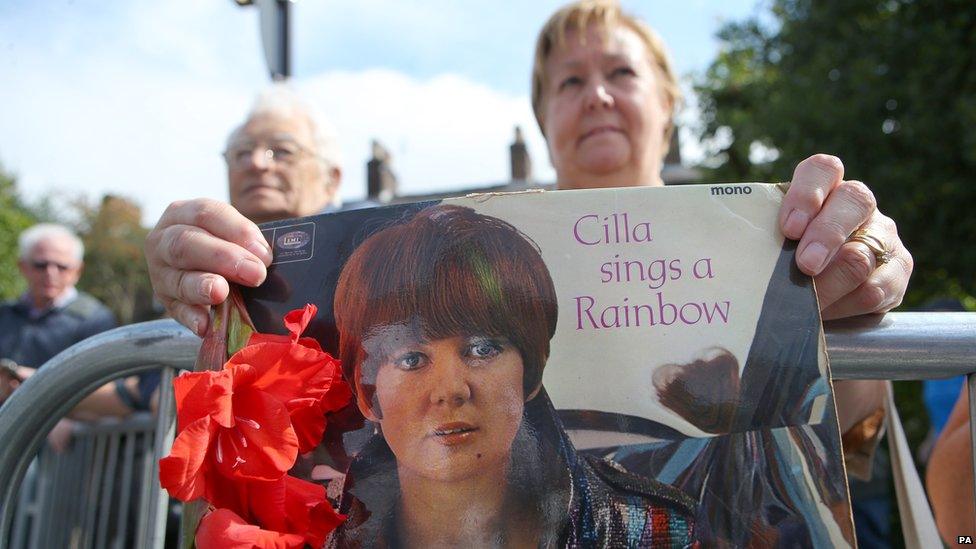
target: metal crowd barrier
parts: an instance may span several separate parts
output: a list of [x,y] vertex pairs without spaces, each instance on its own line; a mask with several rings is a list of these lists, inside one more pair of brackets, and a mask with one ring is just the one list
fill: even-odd
[[39,549],[57,547],[103,547],[120,548],[148,546],[148,509],[151,501],[158,495],[151,489],[156,482],[152,472],[156,418],[149,413],[141,412],[124,419],[111,418],[95,422],[76,421],[72,430],[72,442],[62,454],[46,446],[42,448],[22,484],[14,517],[10,545],[16,549]]
[[[171,382],[174,370],[192,366],[200,344],[199,339],[172,320],[162,320],[119,328],[84,341],[56,356],[17,390],[0,411],[0,549],[10,547],[9,532],[22,478],[50,428],[86,395],[112,379],[164,368],[152,459],[145,506],[135,513],[146,519],[137,534],[138,547],[163,547],[167,499],[155,480],[158,475],[157,458],[168,453],[175,427]],[[890,313],[883,316],[858,317],[825,324],[826,342],[834,379],[871,379],[914,380],[943,378],[967,374],[970,399],[970,419],[976,418],[976,313]],[[976,421],[970,421],[971,431],[976,442]],[[99,526],[104,519],[88,521]]]
[[[200,339],[172,320],[161,320],[118,328],[80,342],[51,359],[19,388],[0,409],[0,549],[11,547],[10,533],[21,481],[48,433],[55,423],[91,392],[116,378],[140,374],[162,368],[160,403],[154,431],[153,453],[148,457],[148,482],[143,484],[142,505],[130,515],[135,519],[137,548],[163,548],[168,498],[158,487],[158,456],[167,454],[176,430],[171,381],[175,370],[192,366],[200,344]],[[95,544],[102,517],[89,520],[83,522],[96,528],[93,542],[91,531],[78,534],[79,547],[104,547]],[[67,501],[84,508],[93,501]]]

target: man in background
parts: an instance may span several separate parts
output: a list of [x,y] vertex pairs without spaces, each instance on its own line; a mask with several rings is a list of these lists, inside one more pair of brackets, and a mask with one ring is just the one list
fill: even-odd
[[229,293],[228,280],[254,286],[263,281],[272,258],[270,249],[256,223],[366,206],[367,202],[342,206],[339,196],[342,172],[335,138],[328,125],[307,102],[286,86],[279,85],[260,95],[242,125],[230,134],[224,155],[227,162],[230,204],[208,199],[196,199],[171,203],[147,238],[145,251],[155,294],[174,318],[202,337],[207,327],[209,306],[222,302]]
[[18,244],[19,252],[18,267],[28,286],[27,290],[18,300],[0,305],[0,357],[9,359],[24,367],[37,368],[62,350],[90,336],[114,327],[116,323],[114,316],[103,304],[93,297],[77,290],[75,286],[82,272],[84,248],[80,239],[67,228],[53,224],[39,224],[25,230],[19,237]]
[[[5,366],[0,372],[0,401],[5,400],[21,383],[52,357],[74,344],[117,325],[112,313],[97,299],[75,288],[83,268],[84,247],[81,240],[66,227],[54,224],[37,224],[21,233],[18,240],[19,257],[18,264],[20,272],[26,281],[28,289],[19,299],[0,305],[0,359],[4,359]],[[70,423],[63,421],[53,429],[49,439],[56,449],[63,449],[70,434]]]

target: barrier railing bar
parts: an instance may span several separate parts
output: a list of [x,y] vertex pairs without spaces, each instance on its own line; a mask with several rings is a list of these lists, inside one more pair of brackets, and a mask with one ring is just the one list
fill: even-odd
[[124,418],[110,417],[91,422],[85,421],[77,421],[73,427],[72,431],[75,436],[94,436],[98,434],[106,433],[115,435],[132,432],[142,432],[158,422],[156,416],[148,412],[136,412]]
[[130,431],[123,434],[123,465],[121,475],[121,486],[126,487],[120,494],[119,511],[120,509],[118,537],[112,548],[121,548],[125,543],[128,532],[128,527],[130,500],[132,491],[128,488],[132,482],[135,457],[135,440],[138,435]]
[[913,380],[944,378],[976,372],[976,313],[941,313],[890,313],[886,315],[873,315],[830,321],[824,324],[829,361],[833,379],[868,379]]
[[[149,459],[143,459],[142,466],[140,471],[142,491],[141,489],[138,506],[138,517],[149,517],[148,511],[150,503],[149,492],[145,487],[154,480],[151,477],[152,466]],[[148,543],[147,538],[149,528],[143,522],[136,533],[136,547],[147,547]],[[152,444],[151,437],[147,436],[141,438],[141,453],[145,456],[151,456]]]
[[[175,404],[172,394],[173,390],[172,383],[174,376],[174,369],[168,368],[161,373],[159,403],[157,414],[158,421],[156,430],[154,447],[158,455],[167,455],[175,438],[176,425],[175,410]],[[156,480],[159,476],[159,466],[157,460],[151,460],[151,480],[143,487],[150,503],[149,519],[146,523],[150,533],[148,537],[153,548],[158,549],[164,549],[169,498],[167,493],[163,491]]]
[[[77,455],[72,449],[68,449],[63,455],[52,456],[54,465],[53,478],[52,486],[57,487],[64,486],[66,482],[70,479],[70,462],[64,457]],[[58,497],[54,498],[50,507],[54,516],[61,517],[66,517],[71,506],[76,504],[79,499],[69,500],[61,495],[64,491],[53,488],[58,492]],[[69,546],[69,542],[70,532],[61,532],[49,531],[45,533],[50,541],[47,546],[52,547],[65,547]],[[65,521],[65,524],[72,524],[72,523]]]
[[115,487],[118,474],[119,436],[109,436],[106,458],[106,465],[102,482],[101,495],[99,499],[99,520],[96,528],[95,541],[95,547],[106,547],[109,536],[109,518],[111,513]]
[[[47,452],[39,456],[37,461],[35,490],[37,495],[33,507],[33,523],[38,522],[37,518],[48,512],[49,504],[51,500],[49,487],[54,480],[41,474],[42,471],[49,469],[48,465],[53,459],[52,453]],[[34,528],[30,538],[30,543],[32,548],[42,548],[49,545],[50,532],[46,530],[41,530]]]
[[85,546],[92,546],[95,542],[95,533],[96,521],[103,484],[103,480],[106,458],[106,436],[101,434],[94,437],[94,451],[93,466],[94,472],[91,479],[91,487],[87,494],[87,499],[84,518],[82,522],[82,526],[86,541]]

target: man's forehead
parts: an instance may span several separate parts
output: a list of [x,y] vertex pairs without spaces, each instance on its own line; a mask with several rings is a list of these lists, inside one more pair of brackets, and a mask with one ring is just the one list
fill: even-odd
[[232,141],[236,144],[251,143],[259,141],[266,143],[278,143],[285,142],[300,143],[300,140],[293,134],[289,132],[242,132]]
[[299,142],[307,141],[311,136],[309,123],[304,117],[296,116],[288,117],[277,115],[263,114],[252,117],[241,129],[237,139],[262,140],[291,140]]

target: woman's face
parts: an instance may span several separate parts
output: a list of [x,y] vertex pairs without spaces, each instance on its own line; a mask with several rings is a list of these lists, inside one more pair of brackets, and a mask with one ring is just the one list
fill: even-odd
[[595,25],[586,28],[585,42],[581,43],[579,31],[568,32],[563,46],[552,51],[545,64],[547,82],[543,92],[543,120],[551,161],[556,171],[559,188],[586,188],[645,185],[661,185],[660,170],[665,143],[664,136],[671,110],[645,44],[633,30],[623,26],[615,26],[603,37]]
[[381,357],[374,385],[381,413],[365,409],[364,413],[380,423],[384,437],[397,458],[400,475],[411,475],[438,481],[456,481],[480,474],[496,474],[507,466],[511,447],[523,415],[524,399],[522,384],[523,365],[520,353],[507,339],[482,336],[452,337],[422,342],[398,332],[407,331],[394,327],[367,338],[363,343],[369,355]]

